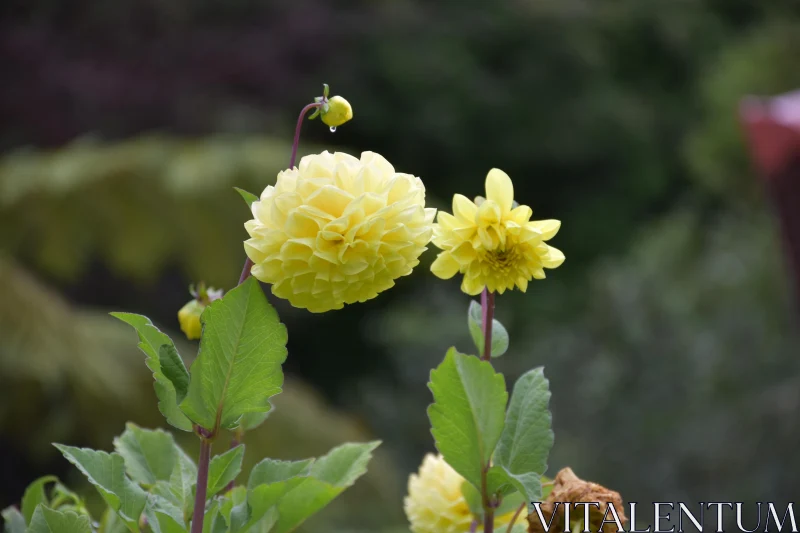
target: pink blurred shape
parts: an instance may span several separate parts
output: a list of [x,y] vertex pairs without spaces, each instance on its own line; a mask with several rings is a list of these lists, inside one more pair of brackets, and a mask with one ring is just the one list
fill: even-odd
[[751,155],[757,171],[762,178],[778,215],[798,305],[800,306],[800,90],[769,98],[747,97],[740,104],[740,114],[748,141]]

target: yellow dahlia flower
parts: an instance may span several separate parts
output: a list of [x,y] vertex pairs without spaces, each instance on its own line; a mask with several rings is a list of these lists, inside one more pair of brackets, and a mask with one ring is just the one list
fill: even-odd
[[377,153],[363,152],[360,159],[344,153],[325,153],[303,157],[297,167],[279,173],[275,186],[268,186],[251,206],[254,219],[247,222],[245,227],[251,238],[244,242],[247,255],[254,263],[251,272],[257,279],[272,284],[272,292],[297,307],[316,312],[340,309],[346,304],[366,301],[394,285],[395,278],[410,274],[431,238],[435,209],[425,207],[425,187],[418,177],[396,172],[390,163]]
[[439,211],[434,229],[433,243],[442,250],[430,268],[437,277],[449,279],[459,272],[464,274],[461,288],[466,294],[477,295],[485,288],[492,292],[502,293],[515,287],[525,292],[530,278],[541,279],[545,278],[544,268],[555,268],[561,265],[565,258],[562,252],[544,243],[555,235],[560,227],[560,220],[531,221],[532,210],[527,206],[521,205],[514,208],[513,185],[507,174],[498,169],[491,169],[485,179],[486,199],[477,198],[476,203],[457,193],[453,200],[453,214]]
[[[427,454],[417,474],[410,474],[408,485],[408,494],[404,502],[404,507],[412,533],[468,533],[474,518],[461,491],[464,478],[459,474],[439,455]],[[516,510],[495,518],[495,528],[507,525],[515,514]],[[524,508],[517,521],[524,523],[528,511]],[[483,531],[483,524],[479,524],[477,531]]]

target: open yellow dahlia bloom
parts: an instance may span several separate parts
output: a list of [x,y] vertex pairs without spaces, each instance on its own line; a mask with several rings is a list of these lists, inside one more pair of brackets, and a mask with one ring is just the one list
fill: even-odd
[[498,169],[491,169],[486,178],[486,199],[478,199],[474,202],[459,194],[453,197],[453,214],[439,211],[434,229],[433,243],[443,250],[431,266],[432,273],[443,279],[449,279],[459,272],[464,274],[461,288],[466,294],[477,295],[486,287],[489,291],[502,293],[516,287],[525,293],[529,280],[545,278],[544,268],[555,268],[561,265],[565,258],[562,252],[544,243],[555,235],[560,227],[560,220],[531,221],[532,209],[523,205],[515,207],[513,185],[507,174]]
[[[410,474],[408,485],[408,494],[403,503],[412,533],[468,533],[474,518],[461,491],[464,478],[459,474],[439,455],[427,454],[417,474]],[[510,522],[515,512],[513,511],[495,518],[495,528],[506,525]],[[524,522],[528,512],[524,508],[517,522]],[[477,531],[483,531],[483,524],[479,524]]]
[[435,209],[425,207],[425,187],[418,177],[397,172],[387,160],[374,152],[363,152],[360,159],[344,153],[324,153],[303,157],[297,167],[280,172],[275,185],[267,187],[251,207],[254,218],[246,223],[245,227],[251,238],[244,243],[247,256],[255,263],[250,272],[258,279],[272,285],[272,292],[297,307],[316,312],[340,309],[346,304],[366,301],[394,285],[395,278],[410,274],[431,238]]

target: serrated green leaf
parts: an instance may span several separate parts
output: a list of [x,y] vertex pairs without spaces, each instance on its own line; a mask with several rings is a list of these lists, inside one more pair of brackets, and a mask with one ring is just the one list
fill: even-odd
[[26,522],[24,517],[20,511],[14,507],[6,507],[0,514],[2,516],[4,523],[3,533],[26,533]]
[[476,487],[480,487],[482,470],[488,463],[503,429],[505,409],[508,396],[503,376],[494,371],[490,363],[471,356],[462,355],[452,347],[438,368],[432,371],[429,385],[434,397],[434,403],[427,409],[432,426],[432,432],[438,449],[450,466]]
[[241,470],[242,463],[245,447],[242,443],[240,445],[212,458],[209,466],[208,489],[208,496],[211,497],[221,490],[229,483],[234,480]]
[[54,483],[58,481],[58,477],[49,475],[41,477],[29,484],[24,493],[21,503],[21,511],[26,524],[30,523],[35,510],[39,504],[50,505],[44,488],[47,483]]
[[27,531],[30,533],[92,533],[90,518],[85,515],[80,515],[74,512],[54,510],[40,504],[35,510],[32,516],[31,522]]
[[515,384],[506,418],[505,426],[494,456],[495,465],[505,470],[518,488],[524,488],[528,501],[540,501],[542,496],[541,487],[541,478],[547,467],[547,461],[554,439],[552,428],[552,418],[549,408],[550,393],[548,380],[544,377],[543,368],[536,368],[521,376]]
[[337,487],[345,488],[350,486],[362,475],[366,472],[366,467],[372,456],[372,452],[380,445],[382,441],[373,441],[365,443],[346,443],[334,448],[326,455],[317,459],[312,465],[308,475]]
[[[471,336],[480,356],[482,356],[485,348],[485,340],[483,332],[482,308],[480,304],[473,300],[470,304],[468,312],[468,325]],[[492,324],[491,358],[500,357],[506,352],[509,346],[509,336],[507,330],[497,319],[493,319]]]
[[245,201],[250,208],[253,202],[259,201],[259,197],[249,192],[237,187],[233,187],[240,195]]
[[[177,428],[186,431],[192,431],[192,425],[190,421],[178,406],[188,390],[189,375],[182,360],[175,349],[172,340],[165,334],[156,328],[148,318],[138,314],[116,312],[111,315],[135,328],[140,341],[138,347],[146,354],[146,364],[153,374],[155,380],[154,386],[158,400],[158,406],[160,411],[165,417],[168,423]],[[162,346],[172,347],[162,352]]]
[[271,484],[284,481],[296,477],[304,477],[308,475],[312,464],[316,461],[314,458],[296,461],[285,461],[266,458],[255,465],[251,470],[248,482],[248,488],[253,489],[259,485],[266,484]]
[[487,493],[491,495],[505,496],[519,490],[517,484],[513,481],[505,470],[505,469],[494,464],[487,473]]
[[278,504],[278,520],[271,533],[286,533],[295,529],[308,518],[323,508],[344,490],[355,482],[357,478],[364,474],[373,450],[381,443],[378,441],[360,444],[345,444],[334,449],[325,456],[317,460],[311,467],[310,476],[305,478],[281,498]]
[[237,426],[242,415],[246,413],[267,412],[270,408],[269,398],[280,392],[283,381],[281,365],[286,358],[287,333],[275,310],[267,301],[256,279],[251,277],[208,306],[201,317],[204,327],[199,353],[191,368],[191,377],[187,396],[180,405],[184,413],[194,422],[207,429],[224,428],[230,429]]
[[55,444],[65,457],[79,469],[97,489],[108,505],[117,512],[129,528],[133,531],[138,531],[138,522],[144,508],[147,494],[137,485],[130,481],[125,474],[125,465],[122,456],[117,453],[110,454],[106,452]]
[[152,485],[159,481],[169,481],[178,459],[177,448],[172,435],[160,429],[154,430],[143,429],[132,423],[128,423],[122,435],[114,439],[115,450],[124,458],[127,473],[133,481],[146,485]]
[[176,402],[179,404],[185,397],[188,391],[189,381],[190,377],[184,363],[175,346],[171,343],[161,345],[158,352],[162,371],[166,377],[174,385],[176,396]]
[[250,431],[256,428],[262,424],[268,417],[272,409],[271,403],[268,412],[252,413],[245,413],[240,420],[239,425],[244,431]]
[[147,519],[149,526],[154,533],[186,533],[187,529],[184,517],[181,509],[168,500],[156,494],[149,494],[144,513]]

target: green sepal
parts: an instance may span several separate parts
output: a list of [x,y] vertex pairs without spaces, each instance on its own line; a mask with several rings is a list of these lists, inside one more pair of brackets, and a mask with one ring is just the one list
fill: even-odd
[[247,203],[248,207],[251,207],[253,202],[260,200],[258,196],[243,189],[237,187],[233,187],[240,195],[244,200]]

